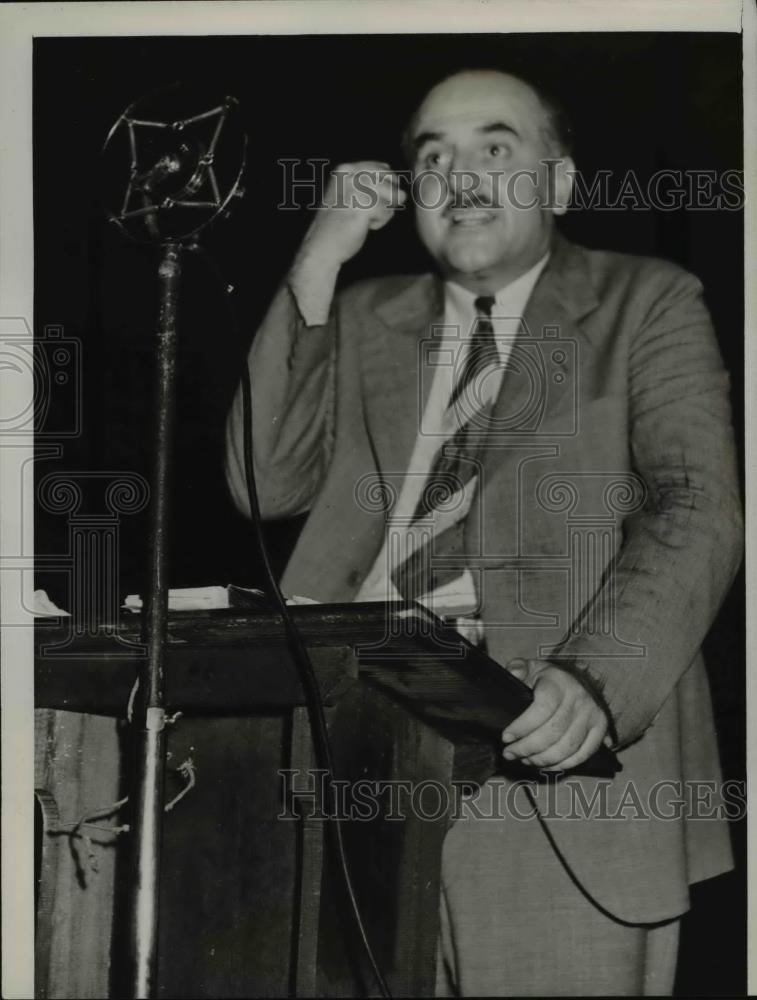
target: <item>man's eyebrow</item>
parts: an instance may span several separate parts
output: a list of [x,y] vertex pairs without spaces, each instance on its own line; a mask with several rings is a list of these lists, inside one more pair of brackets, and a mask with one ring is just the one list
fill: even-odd
[[[497,120],[478,127],[476,131],[481,134],[488,134],[498,132],[506,132],[513,135],[517,138],[521,137],[519,132],[512,126],[502,121]],[[425,131],[418,134],[412,141],[412,147],[416,152],[424,145],[429,142],[440,141],[444,140],[444,133],[433,131]]]
[[507,132],[519,138],[521,137],[517,130],[510,125],[502,121],[496,121],[494,122],[488,123],[478,128],[477,131],[482,134],[488,134],[494,132],[498,132],[502,131]]
[[413,148],[417,151],[424,145],[429,142],[437,141],[441,141],[444,133],[428,131],[424,131],[413,138],[412,143]]

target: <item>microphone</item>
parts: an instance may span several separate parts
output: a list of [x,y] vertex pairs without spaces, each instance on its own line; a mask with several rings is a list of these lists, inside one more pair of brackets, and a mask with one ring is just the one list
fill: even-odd
[[133,240],[140,242],[187,241],[218,217],[228,214],[227,206],[232,198],[243,194],[240,182],[245,165],[247,138],[240,121],[239,103],[235,97],[210,93],[178,83],[146,95],[131,103],[112,126],[102,150],[102,183],[105,204],[113,206],[108,219]]

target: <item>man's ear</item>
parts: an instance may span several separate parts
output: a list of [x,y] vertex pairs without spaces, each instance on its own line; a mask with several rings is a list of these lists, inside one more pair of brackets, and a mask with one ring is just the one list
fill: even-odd
[[573,159],[569,156],[562,156],[552,161],[552,173],[550,194],[552,198],[552,210],[556,216],[566,214],[570,201],[575,173],[575,165]]

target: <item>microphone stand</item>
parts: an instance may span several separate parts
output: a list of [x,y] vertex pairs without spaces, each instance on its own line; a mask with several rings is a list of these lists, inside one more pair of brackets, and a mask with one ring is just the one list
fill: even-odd
[[139,693],[134,714],[136,737],[136,793],[133,817],[132,878],[129,906],[129,961],[130,995],[138,1000],[148,1000],[156,994],[160,848],[162,835],[165,734],[164,660],[168,605],[168,523],[171,482],[170,448],[175,420],[178,294],[181,274],[181,245],[177,240],[162,243],[159,267],[160,299],[157,335],[157,413],[156,446],[152,481],[154,490],[149,534],[150,584],[144,610],[142,639],[147,648],[147,658],[139,675]]
[[[177,317],[182,250],[191,245],[199,231],[221,215],[228,216],[230,200],[243,194],[240,184],[245,165],[247,138],[240,125],[238,101],[231,95],[201,97],[179,82],[133,101],[113,125],[103,146],[103,167],[108,186],[109,220],[136,243],[160,244],[158,273],[160,300],[157,328],[157,418],[150,529],[148,538],[150,567],[142,620],[142,640],[147,653],[140,665],[133,718],[134,790],[132,795],[130,877],[127,901],[128,951],[126,958],[129,997],[147,1000],[157,995],[160,853],[162,836],[166,714],[164,676],[168,607],[168,537],[172,478],[170,461],[176,410]],[[185,110],[192,105],[200,110],[187,118]]]

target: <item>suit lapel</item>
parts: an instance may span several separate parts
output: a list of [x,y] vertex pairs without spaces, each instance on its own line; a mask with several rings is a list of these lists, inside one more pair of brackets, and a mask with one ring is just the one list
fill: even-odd
[[581,369],[593,347],[579,321],[597,305],[597,300],[590,286],[581,251],[556,234],[549,261],[536,284],[527,304],[515,339],[492,415],[493,430],[501,435],[535,435],[552,427],[552,415],[563,411],[578,399]]
[[443,296],[440,282],[430,274],[411,279],[399,292],[381,302],[374,312],[379,324],[373,324],[361,346],[361,364],[367,425],[378,467],[382,475],[405,474],[419,432],[421,415],[427,399],[431,381],[429,371],[422,372],[419,364],[424,341],[431,336],[434,326],[443,322]]
[[[577,430],[579,398],[583,370],[595,349],[589,333],[580,321],[596,307],[598,301],[593,293],[582,251],[556,235],[549,261],[536,284],[526,306],[492,414],[493,431],[487,437],[480,459],[483,466],[479,484],[482,494],[480,501],[473,504],[466,526],[466,548],[472,552],[493,554],[511,546],[517,552],[520,543],[515,532],[520,531],[520,516],[514,516],[519,504],[520,463],[546,447],[548,454],[565,435]],[[513,514],[513,521],[508,527],[502,515]],[[491,501],[483,499],[490,490]]]

